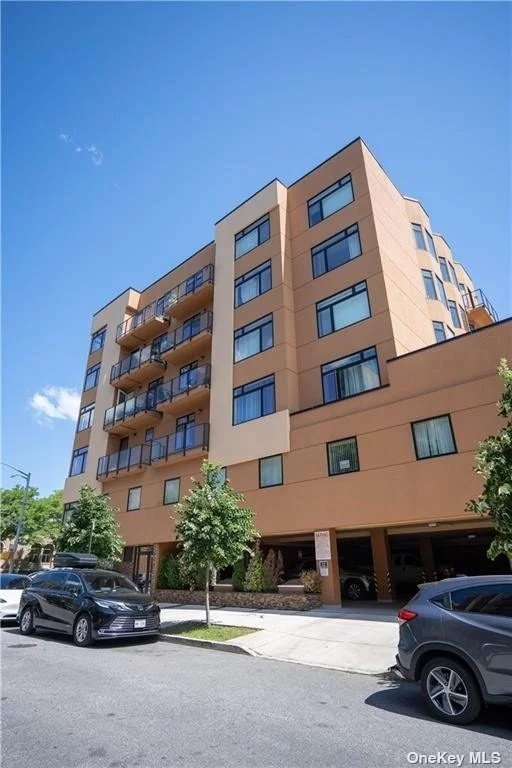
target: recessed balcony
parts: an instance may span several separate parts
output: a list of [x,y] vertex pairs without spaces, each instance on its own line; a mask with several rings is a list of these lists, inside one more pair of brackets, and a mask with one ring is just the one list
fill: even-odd
[[117,326],[116,337],[117,343],[129,349],[134,349],[142,345],[151,339],[164,332],[169,322],[168,318],[164,316],[161,302],[154,301],[143,309]]
[[113,365],[111,369],[110,382],[112,385],[125,390],[133,389],[159,377],[165,368],[165,364],[155,352],[152,344],[150,344],[134,352],[126,358]]
[[487,326],[498,321],[499,319],[497,314],[493,307],[481,289],[470,291],[462,296],[469,323],[475,328],[479,328]]
[[212,301],[213,293],[214,269],[213,264],[209,264],[171,290],[164,299],[165,314],[180,319],[187,317],[194,312],[206,307]]
[[189,458],[206,456],[209,445],[209,424],[203,423],[201,424],[189,424],[184,428],[172,434],[156,439],[151,442],[151,465],[160,464],[175,463]]
[[180,375],[171,381],[157,387],[156,399],[158,411],[179,415],[196,410],[208,402],[210,394],[210,385],[211,367],[208,363]]
[[134,474],[144,471],[146,467],[150,465],[151,461],[151,451],[150,444],[145,443],[127,448],[117,452],[100,457],[98,461],[97,472],[97,479],[104,480],[110,477],[118,476],[122,476],[129,473]]
[[210,348],[213,323],[213,314],[208,311],[203,311],[188,320],[182,325],[166,334],[158,342],[158,352],[161,359],[173,364],[180,364],[204,354]]
[[152,389],[151,390],[127,399],[123,402],[106,410],[104,418],[104,431],[121,436],[125,436],[142,428],[153,426],[162,418],[162,414],[156,409],[156,390]]

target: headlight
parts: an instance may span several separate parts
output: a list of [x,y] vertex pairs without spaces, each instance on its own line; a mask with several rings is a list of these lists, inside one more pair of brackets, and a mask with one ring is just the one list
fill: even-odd
[[99,599],[95,599],[94,603],[100,607],[110,610],[112,610],[116,607],[118,607],[118,604],[110,603],[112,602],[104,601]]

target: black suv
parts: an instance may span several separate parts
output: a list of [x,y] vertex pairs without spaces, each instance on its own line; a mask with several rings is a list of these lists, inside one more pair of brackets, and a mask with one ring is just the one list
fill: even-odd
[[77,646],[86,646],[96,640],[115,638],[158,635],[160,627],[160,608],[150,596],[140,592],[134,584],[123,575],[115,572],[93,568],[58,568],[42,572],[33,577],[31,585],[22,592],[18,614],[20,632],[25,635],[31,634],[38,628],[56,631],[72,636]]

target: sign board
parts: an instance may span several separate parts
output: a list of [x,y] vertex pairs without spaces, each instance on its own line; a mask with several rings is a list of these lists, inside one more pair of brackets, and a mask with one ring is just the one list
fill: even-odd
[[315,551],[315,559],[318,561],[331,560],[331,553],[329,531],[314,531]]
[[322,560],[320,561],[319,562],[319,566],[320,576],[324,577],[329,575],[329,571],[328,562],[327,560]]
[[339,469],[342,470],[349,470],[351,467],[350,460],[340,460],[339,463]]

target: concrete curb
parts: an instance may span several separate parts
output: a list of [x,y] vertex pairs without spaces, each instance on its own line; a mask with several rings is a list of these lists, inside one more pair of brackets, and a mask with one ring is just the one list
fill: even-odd
[[224,642],[220,642],[179,636],[160,633],[159,635],[159,639],[165,642],[181,645],[206,648],[221,651],[252,656],[257,656],[253,651],[242,646],[234,645]]

